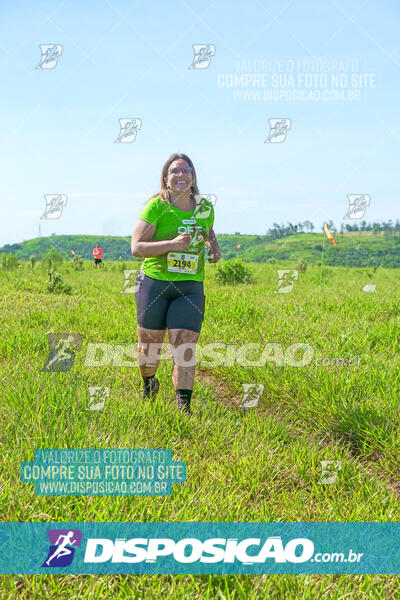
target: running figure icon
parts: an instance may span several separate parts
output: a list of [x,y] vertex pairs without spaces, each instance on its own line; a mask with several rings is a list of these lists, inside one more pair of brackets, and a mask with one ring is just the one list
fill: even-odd
[[[72,539],[74,535],[74,531],[69,531],[68,534],[63,535],[63,534],[60,535],[55,543],[59,546],[57,548],[55,551],[48,559],[45,563],[46,565],[50,565],[50,562],[56,557],[60,558],[63,556],[69,555],[74,552],[66,546],[77,544],[78,540]],[[61,538],[64,540],[60,543]]]

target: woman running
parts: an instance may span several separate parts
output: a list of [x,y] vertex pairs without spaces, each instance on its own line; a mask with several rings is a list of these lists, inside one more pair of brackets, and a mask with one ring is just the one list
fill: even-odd
[[[188,155],[175,153],[169,157],[162,169],[160,192],[151,197],[141,212],[132,234],[131,251],[134,256],[144,258],[137,280],[135,296],[137,310],[138,334],[138,362],[143,380],[143,397],[154,399],[159,387],[159,382],[155,375],[160,359],[159,352],[167,329],[173,356],[173,369],[172,376],[178,408],[191,415],[190,405],[195,371],[194,363],[186,366],[187,362],[195,363],[195,348],[204,318],[205,298],[203,288],[205,243],[209,248],[209,262],[216,263],[221,257],[220,249],[213,230],[214,208],[210,201],[200,196],[193,164]],[[183,360],[178,348],[184,344],[191,344],[184,349],[193,353],[188,362],[187,351]]]

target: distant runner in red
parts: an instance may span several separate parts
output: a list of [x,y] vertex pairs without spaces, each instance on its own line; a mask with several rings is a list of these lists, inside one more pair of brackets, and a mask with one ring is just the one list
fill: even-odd
[[103,252],[102,248],[97,244],[93,251],[94,262],[96,267],[96,269],[99,264],[101,265]]

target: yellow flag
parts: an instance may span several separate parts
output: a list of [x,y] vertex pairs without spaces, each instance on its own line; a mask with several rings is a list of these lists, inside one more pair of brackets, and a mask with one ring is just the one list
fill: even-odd
[[327,226],[327,224],[325,224],[324,227],[324,231],[327,237],[332,244],[337,248],[337,244],[336,244],[332,235]]

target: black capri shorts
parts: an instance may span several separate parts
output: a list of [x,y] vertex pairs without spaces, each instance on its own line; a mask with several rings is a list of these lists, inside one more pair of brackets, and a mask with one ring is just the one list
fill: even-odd
[[205,298],[202,281],[169,281],[157,280],[149,277],[140,271],[136,280],[135,295],[138,325],[144,328],[157,330],[172,329],[185,329],[200,332],[204,318],[205,304]]

